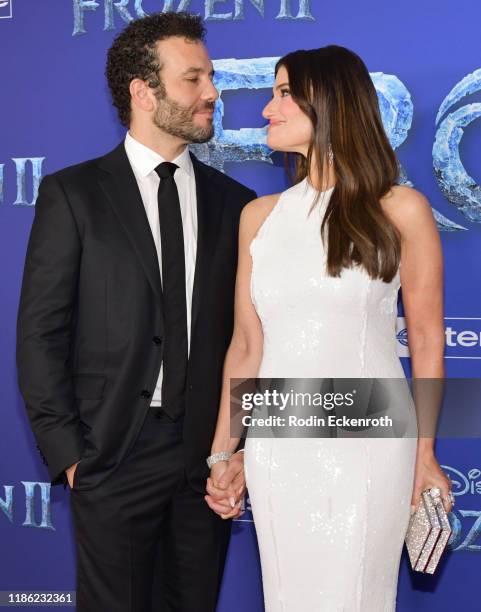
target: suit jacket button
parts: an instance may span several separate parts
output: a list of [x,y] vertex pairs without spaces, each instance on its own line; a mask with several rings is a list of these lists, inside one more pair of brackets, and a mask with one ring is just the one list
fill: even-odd
[[153,340],[154,344],[159,345],[162,343],[162,339],[160,337],[156,336],[154,336],[152,340]]
[[149,398],[151,397],[151,393],[147,390],[143,389],[141,393],[141,397],[145,398]]

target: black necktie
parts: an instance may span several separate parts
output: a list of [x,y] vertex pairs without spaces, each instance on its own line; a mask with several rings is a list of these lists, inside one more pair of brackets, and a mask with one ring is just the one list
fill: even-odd
[[178,166],[170,162],[165,162],[154,168],[160,178],[158,193],[159,220],[161,241],[162,287],[165,329],[164,336],[163,371],[161,402],[163,410],[175,421],[185,412],[185,394],[188,352],[185,262],[183,228],[178,191],[174,178],[174,174]]

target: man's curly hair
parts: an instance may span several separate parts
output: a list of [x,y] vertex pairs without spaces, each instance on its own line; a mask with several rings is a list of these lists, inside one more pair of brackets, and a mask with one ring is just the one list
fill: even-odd
[[156,43],[169,37],[178,36],[195,41],[203,41],[206,33],[201,17],[184,12],[160,12],[132,21],[115,39],[107,54],[107,61],[105,73],[111,93],[113,104],[117,110],[120,121],[124,126],[129,127],[131,118],[131,97],[129,89],[130,83],[135,78],[147,81],[150,87],[157,89],[163,85],[159,73],[162,67],[156,51]]

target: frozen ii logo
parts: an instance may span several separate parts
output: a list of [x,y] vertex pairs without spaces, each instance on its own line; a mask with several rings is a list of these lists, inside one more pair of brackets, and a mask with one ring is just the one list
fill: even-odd
[[0,19],[12,19],[13,15],[13,13],[12,0],[0,0]]
[[436,119],[437,130],[433,150],[433,158],[435,174],[439,187],[448,200],[454,203],[458,209],[470,222],[481,223],[481,187],[466,171],[460,158],[459,151],[461,140],[465,130],[472,122],[481,117],[481,103],[471,103],[456,108],[458,102],[467,96],[481,91],[481,69],[478,69],[461,80],[444,99],[439,109]]
[[[460,104],[465,97],[481,91],[481,69],[477,69],[460,80],[442,102],[437,115],[432,152],[435,177],[442,193],[467,221],[466,226],[454,222],[433,208],[438,228],[442,231],[461,231],[469,229],[468,223],[481,223],[481,186],[467,173],[460,156],[460,145],[464,132],[472,122],[481,117],[481,103]],[[214,118],[214,137],[209,143],[190,146],[194,153],[203,161],[221,170],[226,162],[260,161],[272,164],[272,150],[266,145],[267,127],[256,128],[244,127],[234,130],[225,128],[223,124],[224,110],[223,92],[235,90],[255,90],[271,88],[274,80],[274,67],[278,57],[214,60],[215,75],[214,82],[220,94],[216,104]],[[375,72],[370,74],[376,89],[385,130],[394,149],[398,149],[407,139],[412,122],[414,108],[410,92],[398,76]],[[15,167],[16,183],[16,198],[13,205],[34,205],[42,172],[44,157],[12,158]],[[4,201],[4,164],[0,163],[0,204]],[[405,171],[401,168],[401,182],[413,186]],[[32,188],[27,190],[27,178]],[[27,197],[27,191],[32,193],[31,197]]]
[[[466,473],[451,466],[443,465],[443,469],[450,477],[452,481],[452,489],[456,499],[456,509],[449,513],[450,524],[453,530],[447,547],[453,551],[481,552],[481,544],[477,543],[481,534],[481,510],[479,506],[479,496],[481,496],[481,470],[476,468],[470,469]],[[55,531],[51,511],[51,483],[23,481],[20,488],[9,485],[3,486],[3,498],[0,493],[0,520],[5,520],[12,525],[19,521],[22,526]],[[239,523],[253,523],[249,501],[247,497],[244,507],[246,511],[242,519],[235,519]],[[470,504],[473,500],[478,509],[468,509],[462,507]]]
[[[481,116],[481,104],[472,104],[461,107],[448,114],[446,113],[465,96],[481,91],[481,68],[463,78],[443,101],[439,110],[436,122],[437,128],[433,150],[433,161],[436,179],[442,192],[446,197],[469,222],[481,223],[481,188],[465,169],[460,158],[459,147],[464,130],[472,121]],[[225,162],[257,160],[272,163],[271,156],[272,152],[266,144],[266,128],[242,128],[238,130],[228,130],[223,127],[224,104],[221,95],[215,108],[215,136],[208,144],[191,146],[195,154],[204,161],[222,170]],[[380,72],[373,72],[371,76],[377,92],[384,127],[394,149],[398,149],[406,140],[411,127],[414,109],[410,92],[398,77]],[[240,60],[236,59],[222,59],[213,61],[216,71],[215,84],[220,93],[227,90],[244,89],[259,89],[272,87],[274,66],[279,57]],[[458,231],[468,229],[452,221],[433,208],[438,228],[444,231]],[[401,182],[413,186],[405,171],[401,168]]]
[[14,524],[14,517],[18,516],[22,513],[22,526],[44,529],[55,530],[51,517],[51,498],[50,500],[51,487],[50,483],[43,482],[21,481],[23,489],[17,488],[14,502],[14,492],[15,486],[6,484],[3,488],[3,498],[0,496],[0,517],[2,514],[10,523]]
[[[481,223],[481,187],[467,171],[460,157],[461,140],[466,129],[481,116],[481,103],[462,104],[463,99],[481,91],[481,68],[463,77],[441,102],[434,126],[432,154],[435,177],[441,192],[467,222],[462,224],[446,217],[433,207],[433,213],[440,231],[466,231],[471,223]],[[244,127],[235,130],[224,128],[224,102],[221,93],[236,90],[256,90],[272,88],[274,67],[278,57],[214,59],[216,88],[221,92],[216,104],[214,120],[214,138],[207,144],[190,146],[194,153],[203,161],[223,171],[225,162],[260,161],[272,164],[272,152],[266,144],[267,127],[256,128]],[[252,11],[260,18],[265,18],[265,10],[268,3],[264,0],[73,0],[73,37],[87,34],[88,14],[97,11],[103,11],[103,30],[113,30],[148,14],[145,10],[170,11],[198,11],[208,21],[245,20],[247,10]],[[397,149],[407,140],[412,123],[414,109],[411,94],[402,81],[395,75],[376,72],[370,74],[377,91],[384,126],[393,148]],[[14,205],[33,206],[36,200],[45,157],[19,157],[11,159],[15,167],[16,191]],[[271,0],[268,6],[275,9],[274,20],[314,21],[310,0]],[[0,205],[4,200],[4,178],[5,164],[0,163]],[[405,170],[401,167],[401,182],[413,186]]]
[[[206,21],[245,20],[245,6],[250,5],[263,19],[265,15],[265,0],[162,0],[150,0],[149,8],[159,12],[176,11],[190,11],[202,14]],[[85,16],[86,12],[97,11],[103,3],[104,21],[104,30],[116,30],[115,17],[119,17],[124,23],[128,23],[134,19],[145,17],[147,13],[144,6],[147,2],[143,0],[73,0],[73,8],[74,24],[73,35],[86,34]],[[283,20],[314,20],[311,10],[311,0],[269,0],[270,6],[277,4],[278,12],[274,19]]]

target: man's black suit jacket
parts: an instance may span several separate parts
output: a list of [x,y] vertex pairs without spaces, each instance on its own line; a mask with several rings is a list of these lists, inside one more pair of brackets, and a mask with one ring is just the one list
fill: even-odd
[[[104,157],[81,163],[44,177],[40,185],[33,225],[28,245],[17,324],[17,361],[19,385],[40,453],[48,467],[52,484],[67,483],[64,469],[81,459],[75,479],[77,489],[95,488],[115,470],[132,447],[149,406],[162,362],[164,333],[161,279],[155,246],[137,183],[122,143]],[[204,492],[208,469],[204,459],[209,455],[218,414],[224,357],[232,335],[239,218],[243,205],[256,197],[255,192],[198,160],[191,154],[196,180],[198,222],[198,239],[193,295],[191,333],[184,432],[186,473],[192,487]]]

